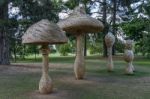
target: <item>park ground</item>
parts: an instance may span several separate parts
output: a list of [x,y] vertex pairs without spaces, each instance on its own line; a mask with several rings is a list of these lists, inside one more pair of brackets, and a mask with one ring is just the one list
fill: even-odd
[[75,80],[74,74],[73,71],[73,67],[74,57],[70,56],[72,57],[54,57],[50,58],[50,65],[49,74],[53,80],[54,88],[54,92],[51,94],[47,95],[43,95],[39,94],[38,89],[38,83],[40,79],[41,75],[41,58],[36,59],[38,60],[33,60],[32,58],[24,60],[19,60],[19,62],[15,63],[13,63],[9,66],[0,66],[0,99],[150,99],[150,60],[145,58],[137,57],[135,59],[133,63],[136,69],[136,70],[135,74],[131,76],[130,75],[126,75],[125,76],[124,71],[126,64],[122,59],[122,56],[114,57],[114,65],[115,67],[114,72],[107,72],[106,65],[106,59],[98,56],[91,56],[86,58],[86,72],[85,79],[83,80]]

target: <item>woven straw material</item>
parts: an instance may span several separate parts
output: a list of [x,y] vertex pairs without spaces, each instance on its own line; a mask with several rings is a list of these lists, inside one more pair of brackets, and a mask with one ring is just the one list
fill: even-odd
[[126,74],[133,74],[133,71],[135,71],[135,69],[132,63],[134,58],[134,54],[132,50],[130,50],[126,49],[124,53],[124,59],[127,63],[126,70]]
[[35,44],[53,44],[66,43],[68,39],[67,38],[64,31],[60,29],[57,25],[51,22],[50,22],[46,19],[42,19],[42,20],[34,24],[28,28],[26,32],[23,36],[22,39],[22,43]]
[[111,71],[109,72],[113,71],[114,66],[112,58],[112,48],[115,42],[115,36],[111,33],[107,33],[109,34],[105,35],[105,42],[107,47],[108,57],[107,65],[108,67],[108,71]]
[[132,40],[126,40],[125,45],[125,49],[132,50],[134,45],[134,41]]
[[111,33],[107,33],[109,34],[105,35],[105,42],[107,47],[109,48],[113,46],[115,42],[115,36]]
[[67,19],[62,20],[57,23],[59,27],[63,29],[65,31],[69,33],[71,33],[76,34],[80,32],[85,33],[95,33],[99,32],[103,30],[104,26],[101,21],[100,21],[89,16],[85,14],[85,9],[81,7],[76,7],[74,11],[70,16],[71,17],[65,18]]

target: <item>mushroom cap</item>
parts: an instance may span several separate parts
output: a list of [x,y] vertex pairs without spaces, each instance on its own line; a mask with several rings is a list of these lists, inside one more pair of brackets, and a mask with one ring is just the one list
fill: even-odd
[[67,38],[64,31],[61,29],[55,24],[46,19],[42,19],[42,20],[36,23],[29,27],[25,33],[22,38],[22,43],[33,44],[57,44],[66,43],[68,39]]
[[103,30],[104,26],[101,21],[98,20],[91,17],[87,15],[86,15],[84,7],[78,6],[80,7],[76,7],[71,15],[67,18],[63,20],[62,20],[57,23],[59,27],[63,29],[65,31],[69,33],[71,33],[76,34],[80,32],[85,33],[94,33],[99,32]]

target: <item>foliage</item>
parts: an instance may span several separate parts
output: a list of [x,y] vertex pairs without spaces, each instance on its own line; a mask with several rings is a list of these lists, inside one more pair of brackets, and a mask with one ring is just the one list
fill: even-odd
[[124,53],[124,45],[120,42],[116,42],[115,44],[116,50],[118,53]]
[[71,52],[71,47],[70,43],[68,43],[66,44],[61,45],[58,47],[58,51],[61,55],[65,56],[69,55],[67,54]]
[[126,23],[128,22],[121,24],[122,29],[125,31],[125,32],[128,37],[129,35],[129,38],[135,40],[136,44],[135,45],[135,53],[137,53],[141,52],[143,56],[144,55],[149,56],[150,51],[150,47],[149,43],[150,39],[150,20],[148,19],[140,18],[139,18],[132,20],[133,21]]
[[145,52],[148,58],[150,58],[150,32],[147,32],[149,33],[145,35],[143,39],[144,43],[143,48],[144,46],[144,50],[141,52]]
[[[0,64],[7,65],[11,64],[10,63],[9,59],[10,57],[9,48],[10,48],[9,43],[9,39],[8,37],[10,36],[9,32],[10,34],[10,30],[13,28],[9,29],[10,24],[9,23],[8,10],[8,6],[9,2],[8,0],[1,0],[0,3]],[[8,25],[9,24],[9,27]]]
[[102,44],[96,43],[93,45],[94,44],[90,45],[89,46],[89,53],[91,54],[95,54],[102,53],[103,47],[102,49]]
[[150,40],[150,32],[146,32],[146,34],[144,31],[143,36],[135,45],[135,53],[137,53],[138,55],[139,52],[142,53],[143,56],[148,56],[146,57],[150,58],[150,42],[149,44]]
[[[21,38],[24,33],[25,33],[26,29],[34,23],[42,19],[49,19],[50,21],[57,22],[58,20],[58,12],[59,12],[61,7],[58,5],[61,3],[56,0],[12,0],[11,5],[13,6],[10,8],[17,7],[19,8],[19,13],[17,14],[12,15],[12,17],[10,17],[16,21],[10,20],[6,23],[10,23],[8,25],[13,27],[16,26],[15,29],[16,30],[13,34],[12,31],[13,30],[10,30],[11,34],[10,38],[11,42],[10,41],[11,47],[11,49],[10,50],[13,56],[18,57],[16,56],[24,57],[32,53],[33,54],[34,52],[34,54],[38,53],[37,48],[37,46],[34,46],[26,45],[25,48],[23,44],[22,46],[22,38]],[[4,20],[3,24],[5,22]],[[19,18],[20,17],[22,18]]]
[[[147,42],[149,42],[149,37],[147,34],[143,34],[143,31],[147,31],[149,34],[150,28],[150,22],[148,17],[147,19],[141,18],[134,18],[140,13],[150,16],[150,2],[147,0],[135,0],[68,0],[64,2],[63,0],[0,0],[0,5],[1,9],[5,10],[5,15],[9,16],[8,15],[8,7],[4,7],[4,5],[13,5],[9,8],[10,10],[14,7],[17,7],[20,11],[16,14],[11,15],[11,17],[7,17],[3,18],[0,19],[0,29],[5,28],[6,35],[10,42],[10,50],[13,57],[15,55],[20,57],[24,57],[24,55],[30,55],[28,54],[38,53],[37,48],[39,47],[34,47],[29,45],[25,46],[21,44],[21,38],[24,33],[29,26],[38,21],[45,18],[49,19],[49,20],[54,22],[58,22],[59,18],[59,16],[58,18],[59,12],[66,13],[70,11],[68,10],[71,10],[80,3],[84,4],[86,9],[87,14],[92,15],[96,15],[98,19],[104,18],[105,17],[107,19],[109,15],[113,16],[114,14],[114,3],[116,2],[117,7],[116,8],[116,14],[125,22],[120,25],[124,31],[126,35],[127,36],[131,39],[134,39],[136,43],[135,48],[136,53],[142,52],[144,56],[145,55],[149,55],[149,46]],[[99,44],[104,41],[103,38],[105,34],[104,32],[102,36],[102,33],[98,33],[97,36],[95,36],[87,35],[87,41],[86,39],[87,48],[90,52],[92,54],[97,53],[101,53],[102,45],[103,44]],[[71,51],[67,48],[69,46],[63,45],[57,49],[62,51],[63,54],[65,49],[66,51],[71,53],[75,51],[75,45],[74,38],[71,36],[67,34],[68,38],[72,40],[69,41],[71,41],[69,45]],[[119,52],[123,52],[122,49],[123,51],[122,45],[118,43],[116,43],[116,50]],[[131,7],[131,4],[135,3],[140,2],[138,6],[136,7]],[[95,41],[91,43],[89,38],[93,38]],[[111,23],[113,18],[111,18],[111,22],[107,24],[109,25],[108,26],[112,27]],[[135,10],[139,10],[136,13]],[[106,31],[107,33],[108,29],[107,27]],[[53,53],[56,50],[52,50]],[[105,50],[103,46],[104,51],[106,51],[106,48]],[[2,12],[0,16],[3,15]],[[117,18],[115,21],[116,21],[117,24]],[[105,12],[106,16],[104,14]],[[146,2],[148,3],[143,3]],[[114,25],[117,26],[119,25]]]
[[[71,9],[72,9],[77,6],[80,4],[78,3],[81,3],[85,5],[86,5],[92,1],[90,0],[69,0],[65,3],[65,7],[66,6]],[[86,10],[87,10],[87,9],[86,8]]]
[[149,3],[143,6],[145,14],[146,13],[149,17],[150,15],[150,2],[147,2]]
[[142,31],[147,30],[149,27],[150,29],[150,20],[148,19],[140,18],[136,18],[132,20],[133,21],[123,23],[122,22],[121,27],[125,33],[129,38],[134,40],[137,41],[141,38],[142,38],[142,33],[143,35]]
[[45,1],[40,0],[42,2],[38,2],[39,0],[16,0],[13,2],[13,6],[19,7],[20,11],[18,15],[20,15],[24,18],[23,19],[29,20],[33,23],[45,18],[46,18],[52,21],[56,22],[58,19],[57,13],[59,10],[55,4],[52,4],[55,2],[51,2],[54,0],[50,1],[52,0],[43,0]]

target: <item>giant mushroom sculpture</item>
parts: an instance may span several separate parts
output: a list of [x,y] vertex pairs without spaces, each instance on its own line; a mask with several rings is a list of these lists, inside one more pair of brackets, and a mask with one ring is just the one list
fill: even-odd
[[105,37],[105,42],[107,47],[108,59],[107,66],[108,64],[108,71],[111,72],[112,72],[114,67],[112,57],[112,48],[115,42],[115,37],[110,31]]
[[76,7],[71,15],[67,18],[58,22],[58,26],[68,33],[71,33],[76,36],[77,42],[76,57],[74,65],[74,70],[76,79],[83,79],[85,72],[85,68],[84,51],[84,47],[83,49],[84,43],[84,34],[89,33],[95,33],[100,32],[102,31],[104,27],[102,23],[102,22],[99,21],[87,15],[86,14],[84,6],[78,6],[80,7]]
[[126,70],[126,74],[130,74],[128,75],[133,74],[134,74],[135,69],[132,63],[133,59],[134,59],[133,46],[133,40],[126,40],[125,45],[124,58],[124,59],[127,63]]
[[23,35],[22,39],[22,43],[31,44],[35,44],[43,46],[41,47],[41,51],[43,58],[43,59],[42,76],[40,81],[39,84],[39,89],[40,93],[45,94],[51,93],[52,91],[53,86],[52,81],[48,74],[49,63],[48,59],[49,49],[48,44],[58,44],[65,43],[67,42],[67,38],[64,31],[61,30],[57,25],[53,23],[48,21],[47,19],[44,19],[34,24],[30,27],[29,27],[24,35]]

